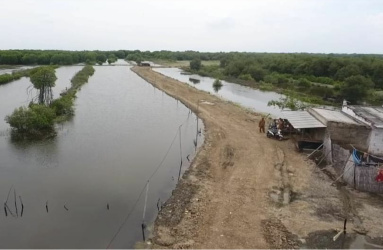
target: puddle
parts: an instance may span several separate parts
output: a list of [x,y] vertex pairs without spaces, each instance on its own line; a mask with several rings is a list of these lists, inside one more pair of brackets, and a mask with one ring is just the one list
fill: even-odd
[[318,231],[310,233],[305,240],[305,244],[301,245],[301,249],[336,249],[383,249],[383,237],[374,239],[364,235],[354,233],[350,233],[342,234],[334,241],[334,236],[340,231],[332,230],[327,230],[323,231]]

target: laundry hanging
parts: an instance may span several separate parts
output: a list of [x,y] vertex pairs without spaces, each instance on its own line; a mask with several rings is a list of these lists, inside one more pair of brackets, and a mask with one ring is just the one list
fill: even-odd
[[354,162],[354,163],[358,165],[361,164],[361,160],[357,154],[357,153],[356,149],[354,149],[352,154]]
[[378,171],[378,175],[376,177],[376,181],[379,182],[383,182],[383,169],[381,169]]

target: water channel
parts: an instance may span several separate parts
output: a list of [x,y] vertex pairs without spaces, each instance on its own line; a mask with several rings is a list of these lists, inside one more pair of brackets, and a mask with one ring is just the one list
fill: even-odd
[[[204,77],[197,75],[181,75],[182,70],[177,68],[154,68],[152,69],[164,75],[178,80],[186,83],[198,89],[214,94],[223,98],[230,101],[237,103],[247,108],[253,109],[254,111],[272,115],[273,116],[277,117],[281,115],[281,111],[278,107],[268,106],[268,102],[272,100],[278,100],[282,95],[274,92],[262,91],[248,87],[224,81],[222,81],[223,86],[217,91],[213,88],[213,83],[215,79],[208,77]],[[200,80],[197,84],[190,81],[190,77]]]
[[[0,87],[0,125],[0,196],[9,208],[7,214],[2,210],[0,214],[0,248],[107,248],[132,248],[136,242],[142,239],[141,224],[144,217],[145,223],[150,224],[156,217],[158,199],[163,202],[169,198],[177,183],[182,152],[182,173],[190,164],[187,157],[191,160],[204,137],[197,130],[197,117],[179,102],[150,85],[131,71],[128,66],[95,66],[95,73],[77,94],[75,116],[69,121],[57,126],[58,135],[50,140],[39,142],[14,142],[8,134],[9,129],[3,119],[18,106],[28,104],[29,100],[25,89],[30,84],[27,77]],[[58,85],[64,84],[61,89],[69,85],[70,78],[82,67],[72,66],[57,68]],[[150,177],[145,216],[143,215],[147,181]],[[199,121],[198,126],[203,129],[202,121]],[[22,203],[24,208],[21,216]]]
[[16,66],[12,68],[1,68],[0,71],[0,75],[3,74],[12,74],[12,72],[16,72],[22,70],[29,69],[34,67],[36,66]]

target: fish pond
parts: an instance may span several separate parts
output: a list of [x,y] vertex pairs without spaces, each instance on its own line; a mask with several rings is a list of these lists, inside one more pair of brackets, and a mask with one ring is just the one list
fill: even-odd
[[154,68],[152,69],[164,75],[178,80],[186,83],[196,88],[216,95],[229,101],[240,104],[244,107],[252,109],[257,112],[261,112],[267,114],[277,117],[281,115],[281,111],[278,107],[268,106],[268,102],[274,100],[278,100],[284,96],[275,92],[265,91],[259,90],[233,83],[222,81],[222,87],[215,88],[213,85],[215,79],[210,77],[204,77],[197,75],[181,74],[184,72],[180,69],[176,68]]
[[[142,240],[142,224],[147,225],[146,236],[161,206],[170,196],[178,181],[179,176],[188,168],[192,159],[203,140],[203,124],[187,107],[154,87],[139,77],[127,66],[95,66],[95,73],[77,94],[75,102],[75,115],[70,120],[56,126],[57,136],[43,141],[14,141],[10,135],[10,128],[4,121],[4,117],[20,106],[29,104],[32,94],[26,91],[30,83],[27,77],[0,87],[0,193],[4,206],[0,214],[0,248],[132,248],[136,242]],[[83,67],[71,66],[57,68],[57,87],[53,91],[56,99],[61,91],[70,86],[70,78]]]

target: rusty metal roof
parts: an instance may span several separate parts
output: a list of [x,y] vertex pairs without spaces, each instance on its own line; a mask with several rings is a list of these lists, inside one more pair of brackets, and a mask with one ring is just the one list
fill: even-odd
[[290,123],[295,129],[310,128],[323,128],[327,127],[308,112],[306,111],[283,111],[281,116],[283,117],[281,118],[287,119]]

